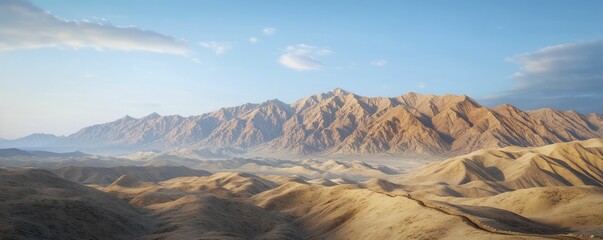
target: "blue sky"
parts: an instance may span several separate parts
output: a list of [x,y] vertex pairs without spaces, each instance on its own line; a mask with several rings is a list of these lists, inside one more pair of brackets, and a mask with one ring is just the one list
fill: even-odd
[[37,132],[70,134],[88,125],[111,121],[127,114],[138,118],[154,111],[163,114],[196,115],[223,107],[277,98],[289,103],[302,97],[339,87],[363,96],[397,96],[411,91],[427,94],[465,94],[488,106],[509,102],[524,110],[546,107],[603,113],[603,27],[602,1],[281,1],[128,1],[0,0],[0,138],[14,138]]

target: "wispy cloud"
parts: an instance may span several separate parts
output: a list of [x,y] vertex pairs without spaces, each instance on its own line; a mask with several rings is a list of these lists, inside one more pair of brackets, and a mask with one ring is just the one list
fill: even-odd
[[421,89],[425,89],[427,86],[428,85],[424,82],[418,82],[417,84],[417,88]]
[[376,60],[374,61],[373,61],[369,64],[376,66],[380,66],[378,67],[386,65],[388,62],[385,60]]
[[71,47],[77,49],[82,48],[109,49],[125,51],[144,51],[169,54],[187,55],[189,50],[185,41],[155,32],[132,27],[119,27],[102,23],[95,23],[85,20],[78,21],[61,19],[41,9],[26,1],[16,0],[0,0],[0,51],[5,51],[19,49],[46,48],[53,47]]
[[191,61],[197,64],[201,64],[201,61],[197,58],[191,58]]
[[199,42],[199,44],[200,46],[208,49],[214,52],[215,54],[220,55],[226,52],[227,51],[232,49],[233,45],[232,43],[228,42],[204,41],[206,42]]
[[300,71],[319,70],[324,68],[324,64],[318,60],[321,57],[326,56],[332,54],[331,50],[304,44],[298,44],[296,45],[288,46],[286,49],[284,54],[279,57],[279,62],[286,67]]
[[265,28],[261,31],[265,34],[271,36],[269,35],[273,35],[275,34],[277,30],[276,29],[271,27],[266,27],[268,28]]
[[487,101],[496,104],[506,102],[519,105],[527,109],[550,107],[565,109],[573,109],[585,112],[598,112],[603,113],[603,92],[603,40],[557,45],[543,48],[537,51],[518,55],[508,58],[508,61],[519,64],[520,69],[510,77],[516,82],[515,88],[502,92],[498,95],[488,98]]
[[256,43],[260,40],[258,38],[254,37],[250,37],[249,40],[249,42],[254,43]]

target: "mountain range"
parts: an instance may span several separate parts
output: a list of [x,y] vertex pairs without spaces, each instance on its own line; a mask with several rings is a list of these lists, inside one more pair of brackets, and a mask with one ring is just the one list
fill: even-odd
[[[234,107],[224,108],[197,116],[183,117],[178,115],[164,116],[154,113],[142,118],[134,118],[127,116],[112,122],[90,126],[66,137],[56,137],[43,144],[39,143],[27,145],[24,139],[0,141],[0,146],[13,147],[42,147],[89,151],[93,152],[97,149],[119,149],[132,151],[147,150],[162,150],[179,147],[199,149],[212,149],[215,153],[290,154],[305,155],[392,154],[434,155],[467,153],[475,150],[511,146],[540,146],[553,143],[603,137],[603,114],[582,114],[575,111],[562,111],[548,108],[529,111],[523,111],[513,106],[506,104],[491,108],[484,107],[470,97],[454,95],[423,95],[411,92],[397,97],[364,97],[338,88],[326,93],[322,93],[300,99],[291,104],[284,103],[276,99],[257,104],[250,103]],[[20,146],[14,146],[10,143],[20,143]]]

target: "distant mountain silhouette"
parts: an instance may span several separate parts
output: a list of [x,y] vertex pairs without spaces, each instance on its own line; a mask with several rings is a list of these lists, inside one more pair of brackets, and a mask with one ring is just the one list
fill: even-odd
[[50,134],[39,133],[35,133],[21,138],[9,140],[7,139],[0,139],[0,148],[25,148],[42,147],[47,146],[56,142],[65,137],[61,136],[57,136]]
[[0,157],[40,157],[44,158],[53,157],[83,157],[90,156],[90,155],[80,152],[57,153],[53,152],[41,151],[27,151],[15,148],[9,148],[7,149],[0,149]]

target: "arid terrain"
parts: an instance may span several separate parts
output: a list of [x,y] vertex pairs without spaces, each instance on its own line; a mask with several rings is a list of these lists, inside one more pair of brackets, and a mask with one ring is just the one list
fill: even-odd
[[[64,138],[41,133],[0,143],[13,148],[0,149],[2,191],[0,233],[3,239],[353,239],[603,239],[603,119],[601,115],[548,109],[524,111],[507,104],[492,108],[484,107],[468,96],[406,94],[395,98],[363,97],[338,88],[287,104],[276,99],[259,104],[246,104],[191,117],[150,115],[142,118],[125,117],[116,121],[87,127]],[[68,150],[57,154],[53,149]]]
[[0,171],[1,193],[0,235],[5,239],[507,239],[603,239],[603,139],[558,143],[537,147],[510,147],[482,150],[421,166],[411,170],[359,161],[313,160],[294,161],[262,159],[198,160],[197,170],[184,167],[164,166],[138,166],[104,167],[69,166],[47,170],[27,168],[8,168]]
[[250,1],[190,0],[168,1],[122,0],[110,1],[0,0],[0,240],[257,240],[261,239],[338,240],[429,240],[536,239],[603,240],[603,0],[570,1],[520,0],[401,1],[397,0],[365,1]]

